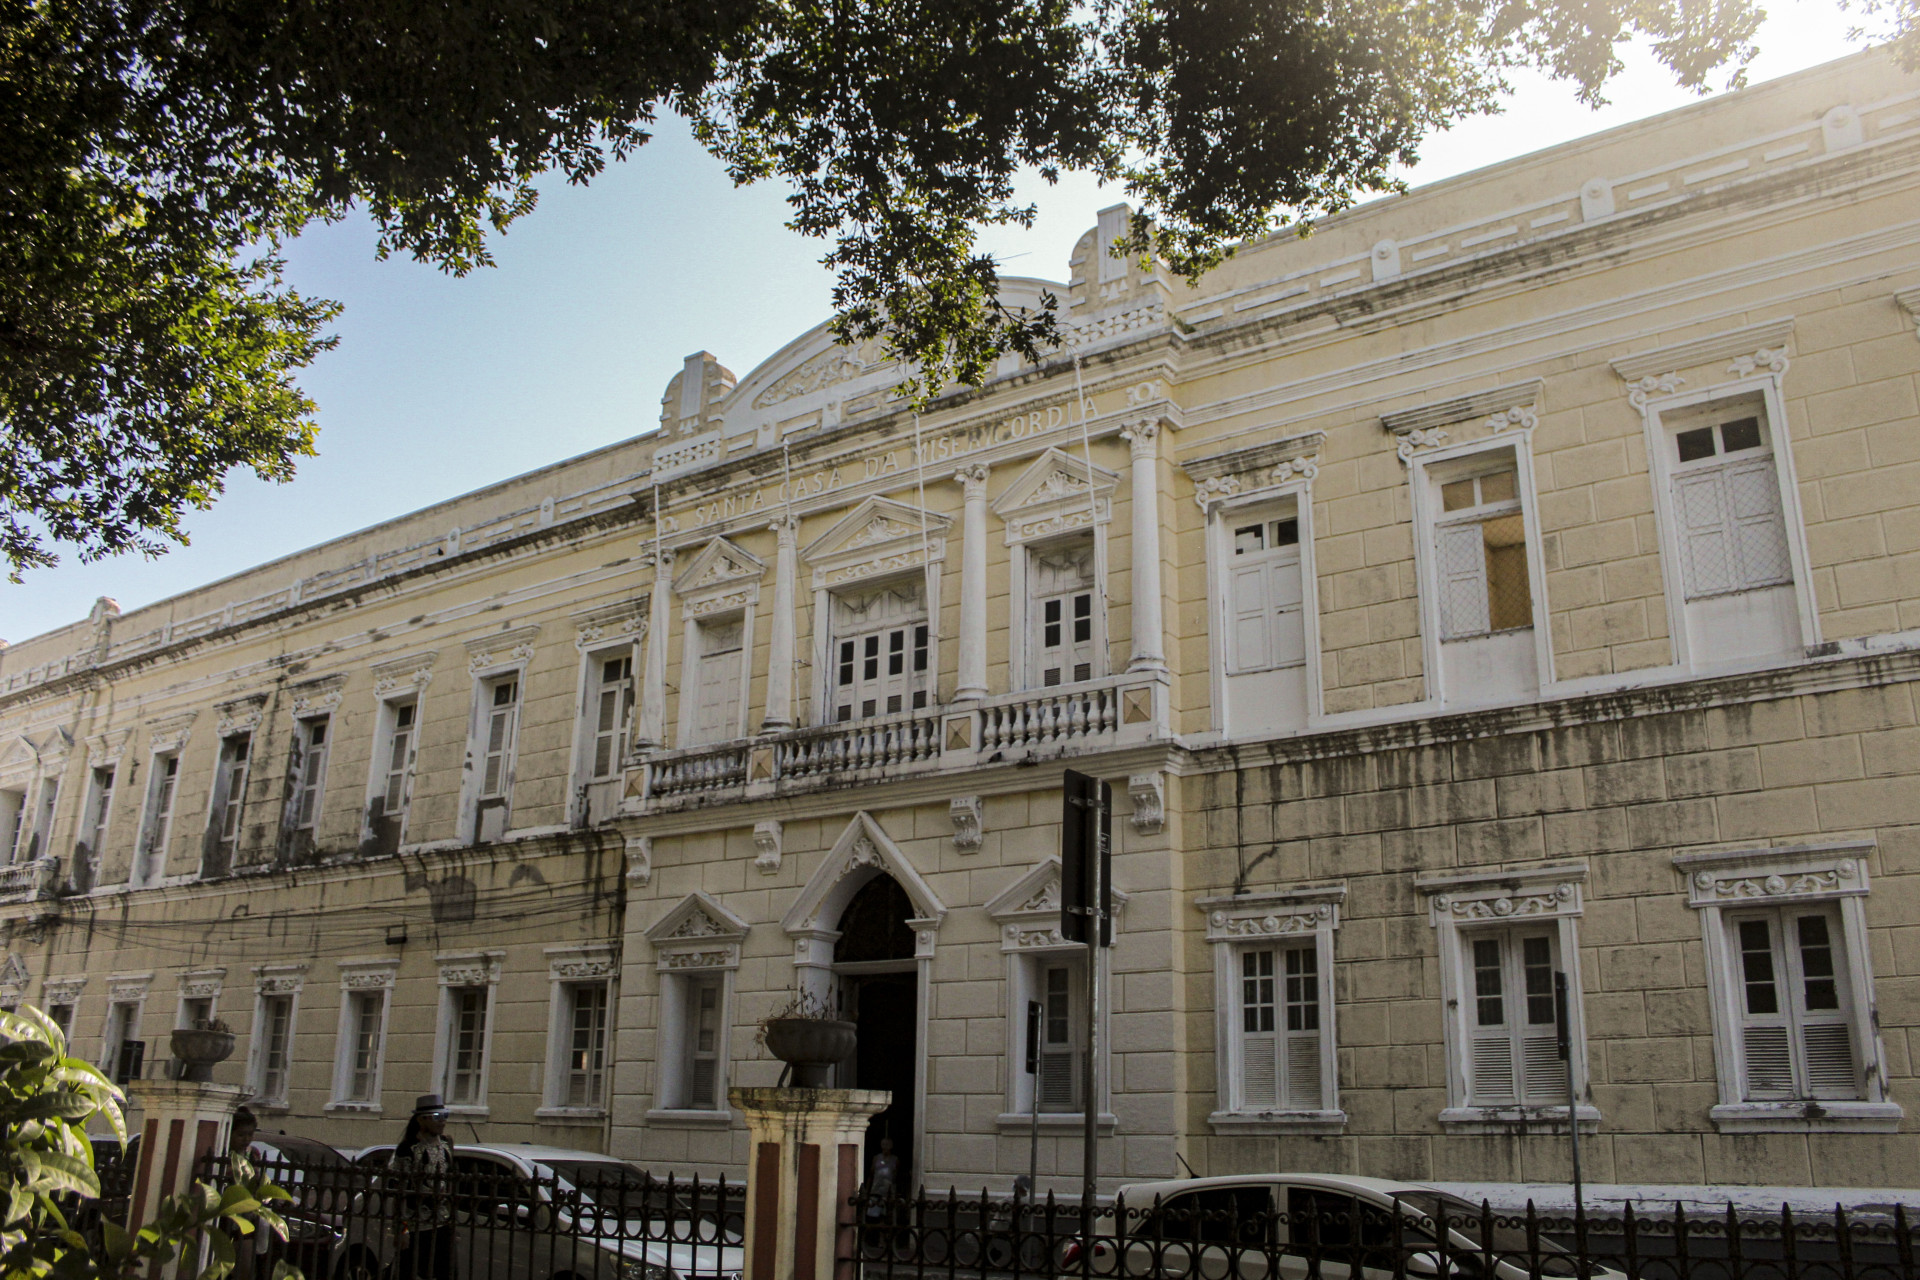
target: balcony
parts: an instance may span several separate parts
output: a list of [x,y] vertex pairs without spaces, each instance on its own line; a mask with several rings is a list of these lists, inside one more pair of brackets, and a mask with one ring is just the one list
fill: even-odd
[[0,902],[21,902],[52,896],[59,872],[59,858],[47,857],[0,867]]
[[975,703],[799,729],[712,745],[654,752],[638,758],[628,769],[625,810],[644,812],[779,795],[1005,763],[1032,761],[1131,746],[1165,735],[1166,678],[1152,673],[1130,673],[1067,686],[1001,695]]

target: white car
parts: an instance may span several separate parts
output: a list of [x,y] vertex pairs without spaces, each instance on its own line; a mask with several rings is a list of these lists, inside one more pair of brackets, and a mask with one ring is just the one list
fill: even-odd
[[[1496,1223],[1483,1240],[1479,1206],[1419,1184],[1364,1177],[1289,1173],[1212,1177],[1133,1184],[1118,1191],[1127,1219],[1093,1244],[1092,1275],[1113,1280],[1266,1280],[1312,1276],[1322,1280],[1389,1280],[1398,1273],[1409,1277],[1488,1276],[1489,1251],[1497,1280],[1526,1280],[1531,1276],[1626,1280],[1622,1273],[1591,1262],[1582,1269],[1574,1255],[1539,1233],[1531,1244],[1524,1229]],[[1060,1269],[1069,1275],[1080,1270],[1078,1256],[1067,1256]],[[1114,1256],[1120,1238],[1124,1238],[1124,1259]]]
[[[596,1153],[527,1144],[455,1144],[452,1172],[455,1234],[461,1274],[498,1280],[739,1280],[743,1266],[740,1189],[723,1203],[705,1183],[698,1204],[692,1199],[690,1183],[676,1184],[673,1205],[666,1204],[666,1185],[629,1163]],[[395,1206],[383,1203],[377,1181],[373,1190],[356,1199],[333,1273],[334,1280],[379,1280],[388,1275],[397,1253]],[[391,1144],[361,1150],[354,1163],[383,1169],[392,1151]]]

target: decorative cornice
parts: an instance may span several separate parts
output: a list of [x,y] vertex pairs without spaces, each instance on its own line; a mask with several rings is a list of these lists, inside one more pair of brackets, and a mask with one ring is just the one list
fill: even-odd
[[124,1001],[135,1002],[144,1000],[149,992],[154,974],[148,971],[147,973],[110,976],[107,981],[107,993],[110,1001]]
[[85,975],[50,978],[43,982],[41,1004],[45,1006],[76,1003],[88,981]]
[[554,981],[593,981],[610,979],[618,973],[618,960],[613,943],[609,942],[551,945],[544,950],[548,958],[550,978]]
[[342,698],[346,681],[345,674],[334,674],[294,686],[290,691],[294,717],[300,717],[329,713],[337,708]]
[[1489,417],[1517,407],[1536,405],[1541,397],[1543,382],[1540,378],[1482,390],[1461,396],[1382,414],[1381,421],[1385,429],[1396,436],[1407,437],[1413,433]]
[[437,651],[425,651],[391,659],[376,664],[371,668],[376,696],[383,699],[397,693],[424,688],[431,679],[433,666],[437,657]]
[[1767,349],[1784,348],[1793,334],[1794,318],[1790,316],[1725,331],[1701,338],[1635,353],[1612,360],[1611,367],[1627,384],[1637,384],[1645,377],[1670,374]]
[[489,986],[498,983],[504,952],[497,950],[453,951],[435,953],[434,959],[438,967],[438,984],[444,987],[469,986]]
[[575,612],[569,618],[577,630],[576,644],[583,649],[604,643],[625,640],[637,642],[645,636],[649,598],[643,595],[635,599]]
[[217,716],[217,735],[223,738],[257,730],[263,719],[267,695],[261,693],[219,704],[216,708]]
[[1582,890],[1588,872],[1585,864],[1565,864],[1530,868],[1415,879],[1415,887],[1428,895],[1432,924],[1581,916],[1583,911]]
[[1868,856],[1874,847],[1870,842],[1851,842],[1828,845],[1792,846],[1679,855],[1672,862],[1687,877],[1688,905],[1695,908],[1789,900],[1825,899],[1865,895],[1869,889]]
[[217,998],[224,988],[224,980],[228,970],[224,966],[182,971],[177,977],[180,998]]
[[1179,462],[1180,466],[1196,483],[1210,479],[1269,471],[1278,465],[1303,456],[1318,454],[1324,447],[1327,436],[1324,431],[1316,430],[1292,435],[1267,443],[1192,458]]
[[529,663],[533,658],[540,627],[536,624],[506,630],[467,640],[464,645],[469,657],[469,671],[476,674],[486,670]]
[[1448,441],[1449,433],[1438,427],[1412,429],[1401,437],[1396,447],[1396,453],[1403,464],[1410,464],[1413,456],[1416,451],[1440,447]]
[[255,979],[255,991],[262,995],[295,994],[302,989],[309,965],[303,962],[299,963],[267,964],[254,966],[251,971]]
[[1263,892],[1198,898],[1194,904],[1207,915],[1207,940],[1218,943],[1306,934],[1339,928],[1339,910],[1348,892],[1345,883],[1322,885],[1309,885]]
[[352,991],[377,990],[391,990],[395,985],[399,963],[398,958],[378,957],[365,959],[336,961],[342,989]]
[[953,828],[952,843],[960,853],[975,853],[980,849],[982,842],[982,801],[978,795],[952,797],[949,803],[949,815]]
[[107,768],[116,766],[123,757],[132,735],[132,728],[126,728],[88,737],[86,741],[89,768]]

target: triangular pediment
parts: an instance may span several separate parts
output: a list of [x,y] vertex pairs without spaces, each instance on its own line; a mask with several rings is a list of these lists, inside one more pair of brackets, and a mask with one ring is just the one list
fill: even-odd
[[[997,922],[1037,916],[1057,916],[1061,909],[1061,882],[1062,864],[1059,856],[1049,856],[1016,879],[1006,888],[987,902],[985,909],[989,917]],[[1116,888],[1112,892],[1114,914],[1118,915],[1128,899],[1127,894]]]
[[804,550],[803,559],[815,565],[852,558],[880,557],[903,550],[918,550],[924,532],[927,539],[943,539],[952,521],[947,517],[883,497],[870,497],[856,506]]
[[22,993],[30,983],[30,973],[22,957],[16,954],[8,954],[4,962],[0,964],[0,989],[15,995]]
[[681,596],[744,581],[758,582],[765,574],[766,563],[724,537],[715,537],[694,554],[674,580],[674,591]]
[[695,891],[679,901],[657,922],[645,931],[644,936],[655,945],[741,942],[749,931],[749,923],[729,910],[716,899],[703,891]]
[[915,920],[930,922],[936,928],[948,910],[897,845],[865,810],[856,814],[808,880],[793,905],[782,918],[782,926],[789,934],[800,935],[833,928],[853,893],[880,874],[890,875],[902,888],[917,913]]
[[1075,504],[1084,506],[1097,501],[1103,519],[1117,480],[1116,475],[1060,448],[1050,447],[1025,468],[991,505],[993,512],[1004,519],[1015,513]]
[[24,769],[30,769],[37,759],[37,753],[32,742],[23,735],[18,735],[0,744],[0,771],[10,771]]

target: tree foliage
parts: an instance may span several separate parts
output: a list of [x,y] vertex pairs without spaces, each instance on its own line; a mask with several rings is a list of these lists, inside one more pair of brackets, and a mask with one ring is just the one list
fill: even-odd
[[[101,1118],[124,1144],[123,1093],[92,1064],[67,1056],[64,1034],[40,1010],[25,1005],[20,1012],[0,1011],[0,1198],[0,1275],[39,1280],[135,1280],[153,1265],[171,1262],[197,1238],[207,1242],[195,1280],[222,1280],[236,1263],[235,1239],[265,1228],[285,1237],[285,1224],[270,1205],[292,1197],[259,1174],[219,1189],[203,1181],[183,1195],[161,1199],[151,1219],[134,1232],[103,1218],[97,1241],[77,1231],[68,1216],[81,1197],[98,1199],[102,1192],[86,1130],[90,1119]],[[299,1280],[299,1270],[280,1264],[273,1280]]]
[[[180,536],[183,511],[208,504],[236,465],[281,480],[313,445],[312,409],[293,376],[325,347],[333,303],[302,297],[283,280],[279,245],[308,223],[364,206],[379,227],[378,247],[461,273],[487,263],[487,238],[530,210],[543,173],[583,183],[645,143],[659,110],[682,112],[738,180],[790,183],[793,227],[829,242],[839,331],[852,340],[879,336],[918,373],[916,392],[982,378],[1001,351],[1042,352],[1056,336],[1052,310],[1020,315],[999,307],[995,264],[976,247],[982,226],[1031,221],[1014,188],[1022,169],[1091,171],[1124,186],[1142,208],[1127,246],[1191,275],[1218,261],[1232,242],[1325,214],[1383,188],[1428,132],[1492,106],[1511,67],[1542,66],[1597,99],[1626,40],[1644,34],[1685,85],[1738,80],[1762,12],[1752,0],[1196,0],[359,0],[0,0],[0,550],[13,570],[52,562],[51,542],[75,543],[84,559],[131,549],[153,553]],[[1908,21],[1917,0],[1863,0]]]

